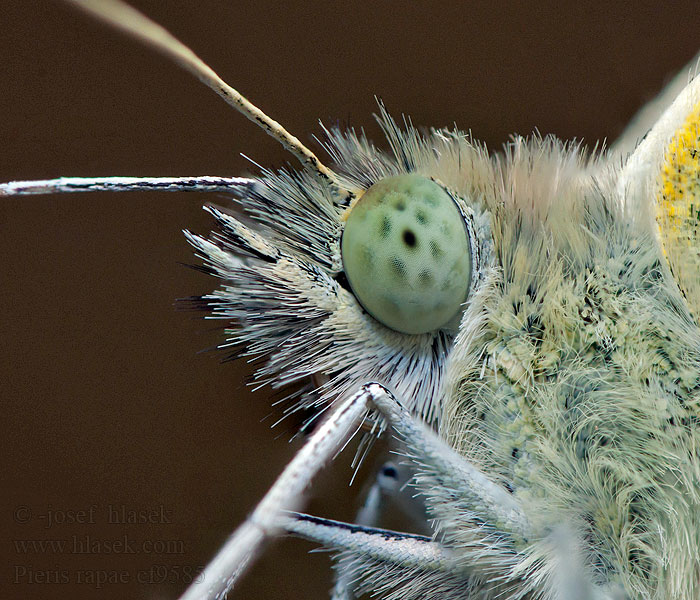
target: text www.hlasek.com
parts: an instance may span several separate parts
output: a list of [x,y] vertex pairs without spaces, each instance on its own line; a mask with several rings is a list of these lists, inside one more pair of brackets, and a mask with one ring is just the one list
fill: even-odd
[[89,535],[74,535],[69,538],[59,539],[44,539],[14,540],[15,552],[19,554],[95,554],[145,554],[178,555],[186,554],[183,540],[173,539],[168,540],[158,539],[134,540],[125,534],[119,537],[111,539],[99,539]]

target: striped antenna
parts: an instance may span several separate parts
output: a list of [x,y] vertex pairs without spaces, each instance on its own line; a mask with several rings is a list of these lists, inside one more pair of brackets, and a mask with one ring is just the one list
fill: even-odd
[[129,34],[148,45],[158,50],[195,76],[218,94],[227,102],[277,140],[324,183],[331,186],[338,194],[346,196],[353,193],[340,185],[336,174],[320,162],[316,155],[276,121],[272,119],[225,82],[190,49],[177,39],[164,28],[121,0],[65,0],[112,26]]
[[253,179],[230,177],[200,176],[184,177],[115,177],[90,178],[74,177],[64,177],[47,180],[17,181],[0,184],[0,196],[18,196],[44,194],[87,192],[101,192],[112,191],[116,192],[135,191],[181,192],[185,191],[200,192],[221,192],[232,193],[236,196],[244,196],[263,184]]

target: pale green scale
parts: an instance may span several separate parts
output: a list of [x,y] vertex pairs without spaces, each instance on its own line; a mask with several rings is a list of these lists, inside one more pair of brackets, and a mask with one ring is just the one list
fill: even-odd
[[434,331],[444,326],[458,314],[468,294],[472,268],[470,244],[463,218],[456,204],[443,188],[431,180],[418,175],[408,174],[383,179],[371,186],[352,209],[347,220],[341,243],[342,258],[346,276],[355,295],[367,312],[384,325],[400,332],[414,334]]

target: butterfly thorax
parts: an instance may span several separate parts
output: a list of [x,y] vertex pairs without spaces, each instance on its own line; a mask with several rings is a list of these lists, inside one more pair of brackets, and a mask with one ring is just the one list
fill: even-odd
[[699,444],[700,334],[671,279],[649,222],[623,209],[613,193],[612,174],[599,171],[593,163],[583,166],[577,148],[567,149],[551,142],[536,140],[528,144],[518,141],[500,164],[502,196],[491,209],[495,261],[487,287],[477,299],[479,322],[462,331],[463,347],[453,356],[448,375],[451,384],[444,425],[446,437],[469,459],[500,478],[502,483],[522,500],[544,533],[561,523],[575,523],[589,546],[589,564],[603,581],[618,580],[629,593],[652,595],[654,582],[661,582],[656,597],[693,597],[700,570],[700,559],[692,553],[700,541]]

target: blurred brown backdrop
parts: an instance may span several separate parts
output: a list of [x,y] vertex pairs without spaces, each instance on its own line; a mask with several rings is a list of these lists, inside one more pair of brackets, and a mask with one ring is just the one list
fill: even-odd
[[[198,206],[217,197],[148,194],[36,197],[0,202],[0,301],[2,440],[3,448],[1,598],[174,598],[186,585],[187,570],[204,564],[267,489],[296,448],[284,426],[270,431],[270,399],[265,390],[254,394],[245,386],[246,366],[242,362],[220,365],[216,354],[197,352],[218,342],[218,332],[199,315],[174,310],[173,299],[212,290],[215,282],[179,264],[194,262],[180,229],[207,232],[211,222]],[[386,2],[342,3],[134,0],[137,5],[196,49],[220,74],[305,141],[319,131],[317,119],[365,127],[374,139],[380,137],[372,118],[377,93],[396,116],[405,111],[419,125],[460,125],[497,150],[511,132],[538,131],[589,142],[615,138],[633,113],[700,49],[700,34],[692,7],[657,3],[559,2],[532,4]],[[3,2],[1,8],[0,65],[0,181],[61,176],[239,174],[251,168],[239,151],[269,167],[291,159],[270,139],[185,73],[150,51],[53,1]],[[231,598],[325,598],[330,584],[327,555],[307,555],[310,544],[284,539],[268,552]],[[346,486],[350,473],[348,452],[314,488],[310,512],[343,519],[351,519],[355,502]],[[130,510],[163,510],[152,524],[110,524],[108,506]],[[107,552],[103,543],[126,537],[139,553]],[[23,541],[43,541],[67,539],[68,548],[22,546]],[[84,509],[88,523],[49,523],[47,518],[78,517]],[[92,581],[100,573],[128,581],[98,586]],[[175,541],[169,555],[156,552],[161,540]],[[73,554],[75,543],[102,544]]]

